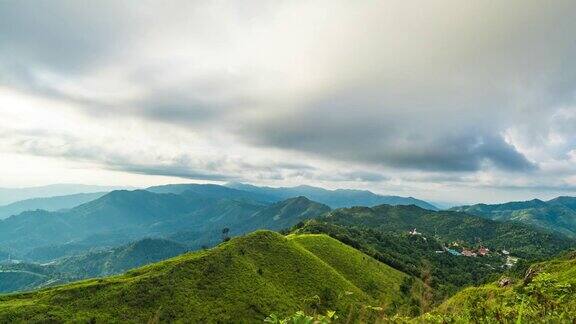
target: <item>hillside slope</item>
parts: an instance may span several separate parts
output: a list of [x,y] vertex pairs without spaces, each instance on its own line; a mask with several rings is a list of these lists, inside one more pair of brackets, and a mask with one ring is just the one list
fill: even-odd
[[427,314],[424,318],[429,320],[450,322],[454,320],[468,321],[472,319],[482,322],[527,322],[571,323],[576,317],[576,254],[573,253],[567,257],[533,265],[528,271],[525,278],[503,287],[496,283],[465,289],[452,297],[431,314]]
[[[347,315],[350,303],[373,305],[396,305],[393,301],[397,298],[416,299],[410,295],[418,291],[418,282],[402,293],[399,288],[410,277],[374,260],[369,257],[326,236],[305,237],[297,236],[285,237],[270,231],[258,231],[247,236],[236,238],[213,249],[188,254],[128,272],[124,275],[102,279],[84,281],[31,293],[4,296],[0,297],[0,321],[84,321],[95,320],[109,322],[144,322],[156,318],[162,321],[186,320],[192,322],[205,322],[230,321],[251,322],[260,321],[272,313],[284,315],[312,307],[322,310],[333,309]],[[314,255],[319,244],[323,245],[322,254]],[[370,281],[378,284],[366,286]]]

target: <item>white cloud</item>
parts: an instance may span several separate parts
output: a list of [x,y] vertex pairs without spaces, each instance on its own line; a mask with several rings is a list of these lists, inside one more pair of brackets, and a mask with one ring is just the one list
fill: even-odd
[[128,181],[147,178],[143,174],[211,180],[236,179],[271,184],[317,183],[330,187],[345,185],[443,199],[443,195],[492,199],[496,187],[512,195],[516,187],[532,188],[531,194],[570,189],[574,184],[573,153],[576,145],[575,110],[576,69],[573,62],[576,43],[571,31],[576,28],[576,9],[571,1],[557,1],[551,4],[536,1],[451,1],[291,1],[133,2],[102,2],[86,5],[67,1],[0,4],[0,151],[36,160],[41,156],[95,172],[122,172]]

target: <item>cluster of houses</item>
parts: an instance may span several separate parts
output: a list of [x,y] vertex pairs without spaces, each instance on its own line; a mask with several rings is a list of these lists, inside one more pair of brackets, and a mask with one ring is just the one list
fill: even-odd
[[[450,248],[444,247],[444,250],[436,251],[436,253],[442,253],[447,252],[453,255],[458,256],[474,257],[481,256],[481,257],[486,256],[490,254],[490,250],[483,246],[475,250],[471,249],[463,248],[460,252],[454,249],[455,248]],[[519,260],[517,257],[511,256],[509,251],[505,250],[500,250],[502,251],[493,252],[497,255],[503,256],[505,259],[504,263],[502,267],[512,268]]]
[[[443,249],[435,251],[437,254],[443,253],[448,253],[455,256],[476,257],[482,257],[490,255],[491,253],[490,249],[482,246],[476,249],[471,249],[464,247],[460,248],[460,244],[457,242],[452,242],[448,247],[443,245]],[[503,250],[494,252],[494,254],[502,256],[505,258],[505,262],[503,266],[510,268],[518,262],[518,258],[511,256],[509,251],[503,249]],[[416,228],[415,228],[407,233],[412,236],[422,236],[422,233],[418,232]]]
[[468,257],[485,256],[489,254],[490,252],[491,251],[487,248],[482,246],[477,249],[478,250],[468,249],[464,248],[461,253],[464,256]]

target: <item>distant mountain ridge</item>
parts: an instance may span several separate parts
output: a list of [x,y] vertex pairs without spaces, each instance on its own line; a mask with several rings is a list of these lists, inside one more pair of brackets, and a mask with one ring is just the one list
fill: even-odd
[[365,206],[369,207],[383,204],[394,205],[415,205],[422,208],[432,210],[438,210],[437,207],[425,201],[411,197],[389,196],[379,195],[366,190],[340,189],[332,190],[316,187],[303,185],[295,187],[260,187],[247,184],[237,183],[229,183],[225,185],[231,188],[260,194],[264,196],[276,197],[280,200],[300,196],[304,196],[310,199],[327,205],[333,208],[337,208],[359,206]]
[[[145,190],[156,193],[164,193],[181,194],[185,193],[192,194],[199,194],[206,198],[219,199],[225,198],[230,199],[246,199],[261,202],[265,202],[269,203],[278,201],[277,197],[256,193],[250,191],[240,190],[224,186],[211,184],[170,184],[168,185],[164,185],[149,187]],[[292,198],[291,196],[286,198]]]
[[[183,190],[180,194],[168,193],[155,193],[147,190],[113,191],[99,198],[65,211],[51,212],[40,210],[24,212],[0,221],[0,247],[16,252],[20,255],[40,255],[39,250],[55,255],[66,256],[66,250],[57,247],[68,245],[71,249],[105,247],[127,240],[133,241],[147,236],[166,237],[187,230],[191,235],[180,236],[180,239],[193,248],[216,244],[221,240],[221,230],[226,227],[230,228],[230,235],[239,235],[256,229],[265,228],[278,230],[285,226],[289,227],[303,219],[319,216],[330,208],[304,198],[289,200],[284,204],[258,201],[251,199],[254,194],[227,188],[210,187],[206,194],[199,190]],[[267,211],[281,206],[282,214],[275,220],[275,211]]]
[[0,205],[5,205],[24,200],[35,198],[42,198],[77,194],[82,193],[107,192],[114,190],[129,189],[135,189],[134,187],[124,186],[104,186],[75,184],[54,184],[52,185],[34,187],[12,188],[0,188]]
[[576,237],[576,198],[564,196],[546,201],[536,199],[525,201],[511,202],[500,204],[480,204],[455,207],[449,210],[465,212],[474,215],[501,221],[514,221],[532,225],[545,229],[555,231],[572,237]]
[[94,200],[101,197],[108,192],[96,192],[94,193],[81,193],[69,195],[49,197],[32,198],[11,203],[11,204],[0,206],[0,220],[26,211],[40,210],[55,211],[72,208],[84,203]]
[[[287,188],[258,187],[246,184],[230,183],[225,186],[209,184],[173,184],[156,186],[145,188],[149,192],[180,194],[186,192],[199,194],[205,197],[216,198],[223,198],[244,199],[267,203],[272,203],[300,196],[305,196],[312,200],[326,204],[333,208],[360,206],[372,206],[381,204],[400,205],[408,205],[413,204],[420,207],[432,210],[437,210],[436,206],[429,203],[412,197],[384,196],[375,194],[369,191],[344,189],[330,190],[309,186],[302,186]],[[27,211],[43,210],[54,211],[69,209],[96,199],[113,190],[120,190],[124,188],[80,185],[53,185],[49,186],[15,189],[6,189],[0,188],[0,201],[8,199],[9,203],[0,206],[0,220]],[[12,200],[17,197],[28,197],[32,198]],[[96,189],[102,189],[98,192],[92,192]],[[1,195],[3,190],[7,192]]]

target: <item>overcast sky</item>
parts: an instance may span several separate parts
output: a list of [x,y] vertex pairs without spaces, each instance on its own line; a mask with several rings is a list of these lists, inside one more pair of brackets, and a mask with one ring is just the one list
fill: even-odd
[[0,187],[71,183],[139,186],[173,182],[240,181],[273,186],[307,184],[335,188],[363,188],[386,194],[411,196],[438,201],[485,202],[576,194],[576,1],[483,0],[388,1],[267,1],[0,1]]

